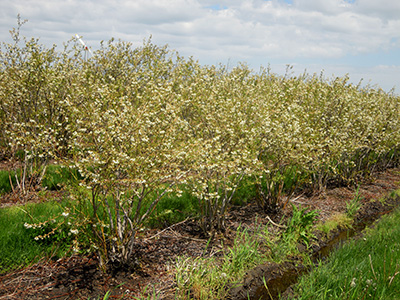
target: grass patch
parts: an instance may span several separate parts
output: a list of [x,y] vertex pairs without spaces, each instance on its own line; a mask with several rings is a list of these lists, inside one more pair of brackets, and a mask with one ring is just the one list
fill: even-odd
[[[82,178],[76,170],[72,170],[72,171],[68,168],[57,165],[50,165],[46,168],[46,172],[43,178],[41,183],[43,187],[49,190],[58,190],[60,189],[71,181]],[[16,185],[16,181],[15,177],[16,171],[20,179],[19,173],[20,175],[21,169],[11,171],[5,170],[0,170],[0,195],[8,193],[12,191],[12,187],[10,183],[10,174],[11,176],[11,181],[14,187]]]
[[337,213],[333,215],[323,223],[321,222],[316,225],[316,229],[328,235],[330,232],[339,228],[349,228],[352,226],[353,220],[347,214],[341,213]]
[[10,172],[5,170],[0,170],[0,195],[11,192],[12,190],[12,188],[10,182]]
[[197,257],[199,258],[183,257],[178,259],[175,266],[176,270],[175,278],[177,283],[177,299],[223,299],[227,296],[228,290],[228,285],[241,280],[245,272],[265,260],[259,249],[260,244],[257,238],[261,233],[260,228],[257,229],[255,234],[250,235],[248,231],[239,227],[237,233],[233,246],[223,253],[221,259],[217,259],[216,256],[208,257]]
[[42,180],[42,186],[50,190],[58,190],[70,182],[78,180],[82,178],[78,171],[69,169],[69,168],[58,165],[49,165],[46,170],[46,172]]
[[30,223],[28,224],[43,222],[51,218],[61,214],[64,210],[62,204],[54,202],[48,202],[36,204],[28,204],[24,206],[17,206],[0,209],[0,274],[16,268],[28,265],[37,261],[41,258],[52,255],[56,257],[60,257],[65,254],[66,249],[63,245],[63,240],[57,242],[37,241],[33,238],[37,235],[36,231],[25,228],[24,223]]
[[[182,221],[188,217],[192,216],[196,216],[198,213],[198,200],[187,191],[183,191],[180,197],[176,196],[174,193],[164,196],[157,205],[153,213],[149,217],[145,225],[149,227],[156,228],[160,228],[167,227],[178,222]],[[143,211],[147,210],[149,204],[151,203],[152,199],[150,199],[146,205],[144,205]]]
[[243,206],[253,201],[257,196],[257,191],[256,184],[254,178],[247,176],[240,182],[235,193],[234,194],[232,200],[232,205]]
[[398,299],[400,288],[400,227],[398,226],[400,219],[400,209],[394,213],[383,217],[373,230],[367,230],[363,239],[354,240],[346,244],[331,255],[326,264],[322,264],[310,274],[301,278],[295,288],[296,294],[295,299]]

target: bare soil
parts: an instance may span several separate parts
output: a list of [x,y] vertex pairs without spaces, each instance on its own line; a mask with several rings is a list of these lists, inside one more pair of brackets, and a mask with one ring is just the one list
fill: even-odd
[[[143,232],[136,247],[137,267],[134,271],[121,267],[110,271],[109,274],[102,274],[97,265],[97,259],[94,255],[89,257],[73,256],[57,260],[49,259],[44,259],[37,263],[25,268],[0,275],[0,300],[11,299],[37,300],[42,299],[102,299],[106,293],[110,290],[110,299],[131,299],[155,290],[158,294],[160,299],[174,299],[175,291],[174,275],[172,266],[178,257],[183,255],[197,257],[203,255],[208,241],[202,234],[200,229],[194,220],[189,219],[165,229],[154,229]],[[278,226],[272,224],[271,220],[275,223],[281,222],[291,215],[290,204],[278,214],[268,215],[254,204],[250,204],[242,207],[233,207],[227,216],[228,231],[223,235],[217,236],[207,247],[207,253],[215,253],[223,248],[232,245],[238,225],[252,229],[256,223],[270,226],[271,231],[279,230]],[[375,175],[374,179],[360,185],[360,193],[363,198],[363,206],[357,215],[358,220],[385,211],[398,204],[390,200],[383,204],[377,199],[381,199],[400,187],[400,169],[392,169]],[[295,200],[295,204],[300,204],[304,207],[318,210],[320,220],[326,220],[335,214],[345,212],[346,202],[351,200],[354,196],[354,189],[339,187],[308,196],[304,195]],[[256,289],[257,268],[270,275],[269,281],[291,266],[294,261],[282,265],[270,264],[256,267],[247,274],[244,283],[248,283],[247,289]],[[2,197],[0,201],[1,206],[15,205],[29,201],[42,201],[36,197],[21,200],[15,195],[10,194]],[[240,299],[243,292],[243,288],[231,294],[231,299]]]

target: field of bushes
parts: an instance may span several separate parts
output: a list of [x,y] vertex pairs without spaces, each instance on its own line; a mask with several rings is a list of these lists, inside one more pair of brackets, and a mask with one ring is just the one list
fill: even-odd
[[[26,228],[40,229],[36,238],[45,239],[65,225],[62,216],[72,216],[68,222],[69,237],[77,252],[96,251],[103,271],[112,263],[128,263],[133,258],[136,233],[151,221],[162,199],[184,199],[189,203],[205,236],[211,237],[227,228],[224,217],[232,204],[254,201],[266,211],[273,213],[285,206],[296,193],[320,191],[330,186],[356,186],[360,180],[382,170],[400,165],[400,96],[377,88],[351,84],[348,77],[327,78],[322,74],[294,76],[289,72],[284,76],[275,75],[267,67],[254,72],[245,63],[230,69],[224,66],[205,66],[190,58],[185,58],[167,47],[154,45],[149,38],[136,48],[130,43],[112,40],[105,42],[89,58],[76,39],[69,40],[62,49],[45,47],[36,39],[28,40],[20,36],[18,28],[11,31],[14,43],[2,44],[0,54],[0,154],[14,164],[11,173],[12,189],[22,197],[45,182],[48,168],[57,168],[64,177],[60,181],[67,192],[69,202],[54,220],[26,221]],[[3,191],[9,191],[5,184]]]

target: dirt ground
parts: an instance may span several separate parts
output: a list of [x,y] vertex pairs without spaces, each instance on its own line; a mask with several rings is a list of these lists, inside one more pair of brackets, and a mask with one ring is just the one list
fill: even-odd
[[[47,259],[23,269],[0,275],[0,300],[11,299],[37,300],[42,299],[102,299],[106,293],[110,290],[110,299],[135,299],[146,291],[153,292],[153,288],[158,294],[160,299],[174,299],[174,291],[175,287],[173,270],[172,266],[177,257],[184,255],[197,257],[203,255],[207,243],[195,221],[190,219],[162,230],[149,230],[145,232],[137,245],[136,253],[139,260],[139,267],[134,271],[123,269],[118,269],[104,276],[98,269],[96,257],[83,257],[75,256],[57,260]],[[284,216],[290,215],[290,205],[279,214],[268,216],[254,204],[241,207],[234,207],[227,216],[228,232],[223,236],[219,236],[206,248],[211,252],[215,252],[232,244],[238,225],[252,229],[256,222],[271,226],[271,230],[277,230],[277,226],[271,223],[279,223]],[[360,219],[380,212],[384,212],[389,208],[374,200],[380,199],[390,192],[400,187],[400,169],[392,169],[383,173],[377,174],[374,180],[360,185],[360,193],[363,198],[363,207],[356,217]],[[354,189],[344,188],[335,188],[310,196],[297,197],[294,203],[318,210],[320,219],[325,220],[336,213],[345,212],[346,202],[354,198]],[[273,263],[255,268],[263,268],[263,272],[269,272],[272,278],[275,274],[279,274],[281,269],[291,266],[280,266]],[[19,200],[9,195],[0,199],[1,206],[14,205]],[[237,295],[231,293],[233,299],[239,299],[243,290],[237,290]],[[38,201],[34,197],[29,201]]]

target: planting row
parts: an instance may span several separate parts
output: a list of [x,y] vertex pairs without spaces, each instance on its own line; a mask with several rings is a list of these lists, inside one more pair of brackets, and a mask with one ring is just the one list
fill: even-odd
[[44,176],[48,164],[55,161],[67,169],[74,170],[77,186],[70,185],[71,195],[79,203],[90,201],[90,209],[77,208],[79,226],[87,227],[86,234],[102,260],[102,267],[113,261],[128,262],[132,256],[137,232],[163,197],[189,195],[198,200],[199,222],[204,232],[212,237],[214,233],[225,229],[224,216],[238,190],[249,190],[262,208],[273,211],[285,205],[298,189],[318,190],[330,185],[356,184],[358,180],[378,170],[399,164],[400,132],[400,97],[379,90],[352,85],[347,77],[326,79],[322,76],[304,74],[300,77],[278,76],[265,69],[255,72],[243,64],[229,70],[223,66],[204,66],[193,60],[183,58],[167,47],[159,47],[146,40],[139,48],[129,43],[112,41],[103,44],[88,60],[75,40],[70,40],[62,51],[40,45],[38,40],[21,40],[18,29],[13,29],[14,44],[2,44],[0,55],[0,145],[2,155],[19,162],[20,177],[16,176],[17,187],[22,194],[27,193],[31,182],[39,183]]

